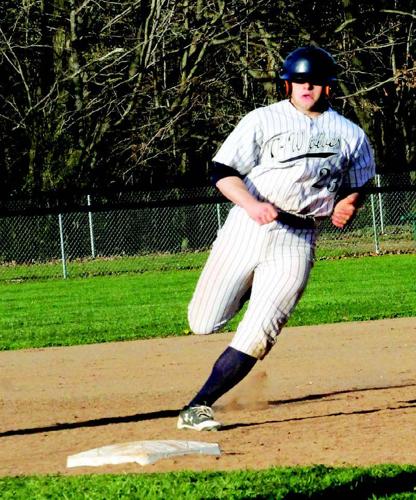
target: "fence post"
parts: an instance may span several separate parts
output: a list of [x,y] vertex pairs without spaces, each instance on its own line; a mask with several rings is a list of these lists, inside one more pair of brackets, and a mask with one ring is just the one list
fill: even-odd
[[[93,258],[95,258],[95,245],[94,236],[93,225],[92,212],[88,211],[89,227],[90,237],[91,253]],[[90,195],[87,195],[87,205],[91,207],[91,200]]]
[[63,272],[63,276],[65,280],[67,277],[67,273],[66,260],[64,242],[64,238],[63,223],[62,214],[58,214],[59,225],[60,239],[61,253]]
[[375,210],[374,194],[370,194],[372,214],[373,224],[374,237],[375,249],[376,254],[379,254],[380,252],[379,242],[377,228]]
[[[384,217],[383,212],[382,195],[380,191],[378,194],[379,207],[380,219],[380,230],[381,234],[384,234]],[[376,184],[379,189],[381,185],[380,180],[380,174],[377,174],[376,177]]]
[[221,228],[221,220],[220,209],[220,205],[218,202],[216,205],[217,220],[218,228],[218,232]]

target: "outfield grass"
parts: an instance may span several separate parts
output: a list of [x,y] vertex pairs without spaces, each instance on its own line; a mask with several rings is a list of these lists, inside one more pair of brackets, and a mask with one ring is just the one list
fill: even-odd
[[[187,306],[200,273],[200,269],[184,269],[178,262],[175,268],[165,271],[154,271],[132,275],[98,276],[85,279],[4,282],[0,283],[0,350],[91,343],[189,334],[186,317]],[[415,255],[386,255],[377,257],[352,258],[316,261],[308,287],[288,325],[294,326],[349,321],[412,316],[416,315],[415,270]],[[241,316],[241,312],[226,328],[232,332]]]
[[[208,251],[203,252],[185,252],[174,254],[157,254],[130,256],[98,257],[94,259],[87,259],[71,260],[66,263],[66,271],[69,278],[115,275],[153,271],[168,271],[201,268],[208,255]],[[51,278],[63,278],[63,267],[61,261],[51,261],[53,262],[26,264],[0,264],[0,281],[10,281],[31,280]]]
[[186,472],[163,474],[98,475],[69,477],[53,476],[0,479],[0,495],[2,499],[43,499],[50,498],[81,499],[169,499],[272,499],[295,498],[359,499],[370,498],[416,498],[416,466],[391,466],[387,465],[369,468],[331,468],[322,466],[291,468],[272,468],[268,470],[200,473]]

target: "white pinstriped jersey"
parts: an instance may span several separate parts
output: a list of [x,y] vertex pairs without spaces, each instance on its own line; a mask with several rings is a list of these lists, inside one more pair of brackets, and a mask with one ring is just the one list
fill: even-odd
[[280,209],[299,214],[320,217],[329,216],[332,212],[336,193],[341,186],[349,188],[359,188],[375,175],[375,167],[372,149],[364,131],[358,126],[330,108],[317,117],[312,118],[297,110],[287,99],[266,107],[255,109],[244,117],[225,141],[215,156],[214,161],[230,166],[244,176],[244,181],[251,193],[261,200],[270,202]]

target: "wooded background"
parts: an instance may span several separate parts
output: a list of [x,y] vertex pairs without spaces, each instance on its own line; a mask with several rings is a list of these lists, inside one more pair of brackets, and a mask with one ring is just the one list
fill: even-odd
[[316,44],[330,51],[338,61],[340,70],[332,106],[363,127],[369,135],[375,150],[379,174],[415,169],[416,117],[415,9],[413,0],[335,0],[331,2],[288,0],[204,0],[1,0],[0,5],[0,157],[1,197],[24,196],[28,198],[47,192],[72,192],[129,187],[141,189],[207,184],[210,159],[241,116],[250,110],[281,98],[277,74],[286,55],[298,46]]

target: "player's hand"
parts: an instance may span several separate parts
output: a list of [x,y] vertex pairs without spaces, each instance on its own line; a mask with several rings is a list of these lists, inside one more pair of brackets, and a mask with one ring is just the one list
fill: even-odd
[[334,225],[342,230],[346,225],[356,213],[357,209],[356,205],[358,201],[359,195],[358,193],[353,193],[348,196],[340,200],[336,205],[332,214],[331,220]]
[[256,201],[250,204],[246,209],[249,216],[259,224],[261,225],[269,223],[276,219],[278,215],[278,211],[271,203],[265,202],[261,202],[256,200]]

